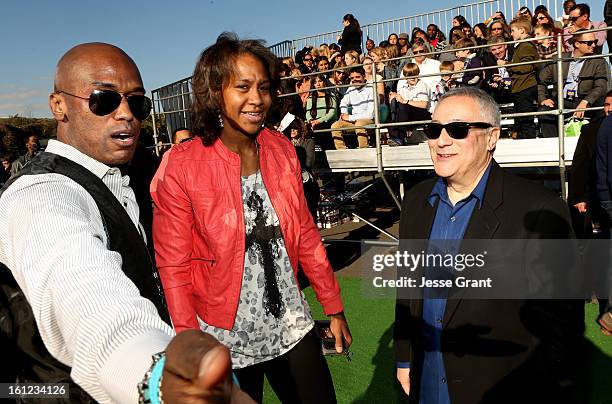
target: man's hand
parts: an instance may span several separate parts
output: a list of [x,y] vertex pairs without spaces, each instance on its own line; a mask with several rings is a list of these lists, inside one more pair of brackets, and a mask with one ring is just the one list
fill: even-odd
[[506,65],[507,61],[506,63],[506,60],[500,59],[497,60],[497,65],[499,66]]
[[350,347],[352,341],[352,337],[345,317],[343,313],[338,313],[330,316],[330,329],[335,339],[335,345],[337,353],[342,353],[344,349]]
[[587,211],[587,202],[580,202],[573,205],[578,211],[580,213],[586,213]]
[[553,100],[551,99],[546,99],[539,104],[543,106],[549,106],[547,107],[554,108],[555,106],[555,104]]
[[231,376],[231,361],[229,351],[214,338],[208,334],[195,330],[185,330],[172,339],[166,350],[166,360],[164,368],[161,388],[164,403],[255,403],[252,399],[232,383]]
[[397,373],[396,375],[397,379],[401,385],[406,395],[410,395],[410,368],[397,368]]
[[345,121],[349,121],[349,114],[345,113],[344,113],[340,115],[340,118]]
[[[573,115],[573,117],[577,118],[578,119],[583,119],[585,112],[586,111],[575,111]],[[576,107],[577,109],[586,108],[588,107],[588,103],[586,100],[582,100]]]

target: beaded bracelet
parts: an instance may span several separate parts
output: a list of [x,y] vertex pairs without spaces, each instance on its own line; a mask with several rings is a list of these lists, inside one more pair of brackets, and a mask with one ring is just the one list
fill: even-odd
[[161,388],[162,377],[165,360],[165,352],[161,352],[152,356],[153,363],[152,364],[145,374],[143,380],[138,384],[139,400],[138,399],[139,404],[146,404],[150,403],[155,404],[163,404]]

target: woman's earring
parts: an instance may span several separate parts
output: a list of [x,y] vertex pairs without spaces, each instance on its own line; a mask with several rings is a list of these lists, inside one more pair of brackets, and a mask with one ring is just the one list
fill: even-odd
[[223,120],[221,114],[219,114],[218,117],[219,123],[219,127],[222,128],[224,127]]

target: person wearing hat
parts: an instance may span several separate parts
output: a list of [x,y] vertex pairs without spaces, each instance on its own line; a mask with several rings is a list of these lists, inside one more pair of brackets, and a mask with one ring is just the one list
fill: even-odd
[[400,55],[402,56],[406,56],[410,48],[409,43],[409,38],[407,33],[400,33],[398,37],[398,41],[397,45],[400,50]]

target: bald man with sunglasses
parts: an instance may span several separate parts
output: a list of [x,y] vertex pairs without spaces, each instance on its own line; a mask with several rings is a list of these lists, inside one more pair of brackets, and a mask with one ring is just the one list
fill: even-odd
[[58,61],[53,92],[49,98],[49,106],[57,124],[57,140],[50,140],[47,148],[6,184],[0,196],[0,291],[0,324],[4,362],[2,382],[52,383],[65,393],[58,402],[164,402],[169,403],[251,401],[232,384],[229,352],[211,336],[198,331],[190,331],[174,336],[157,273],[148,252],[134,193],[121,169],[133,158],[142,122],[150,114],[151,102],[146,96],[138,68],[130,57],[116,46],[100,43],[87,43],[72,48]]
[[[455,404],[523,402],[582,402],[559,400],[577,394],[574,379],[577,367],[568,357],[569,351],[579,352],[583,326],[583,303],[562,303],[519,300],[479,300],[462,298],[460,294],[451,299],[427,297],[431,289],[423,288],[406,294],[398,290],[394,336],[397,378],[410,402],[428,404]],[[500,135],[500,113],[496,102],[482,90],[465,86],[446,93],[435,108],[431,123],[425,127],[431,157],[437,177],[414,186],[404,197],[400,222],[400,246],[410,240],[520,239],[525,243],[534,238],[572,238],[568,209],[561,198],[540,186],[505,172],[492,158]],[[460,242],[447,244],[449,253],[454,252]],[[559,376],[567,379],[564,388],[558,381]],[[527,271],[519,266],[512,271]],[[563,340],[554,336],[563,335]]]

